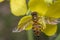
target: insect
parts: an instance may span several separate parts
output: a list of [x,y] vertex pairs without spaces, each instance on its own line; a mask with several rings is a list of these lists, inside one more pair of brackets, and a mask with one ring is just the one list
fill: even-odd
[[41,30],[40,29],[42,28],[40,24],[38,22],[38,17],[37,12],[33,12],[32,14],[31,12],[32,17],[33,25],[32,23],[33,27],[34,28],[32,28],[34,32],[38,37],[39,35]]
[[58,21],[57,20],[56,18],[52,19],[49,17],[44,17],[38,16],[38,13],[36,12],[32,12],[30,16],[22,18],[19,23],[17,28],[14,30],[12,31],[15,32],[20,32],[24,30],[28,30],[32,29],[36,36],[39,36],[42,30],[43,32],[46,27],[46,24],[56,25]]

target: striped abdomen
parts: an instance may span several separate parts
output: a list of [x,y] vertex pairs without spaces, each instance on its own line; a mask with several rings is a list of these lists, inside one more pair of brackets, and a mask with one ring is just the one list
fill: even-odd
[[32,28],[34,32],[36,35],[37,36],[41,35],[40,34],[40,27],[41,27],[39,23],[38,22],[38,17],[36,12],[33,12],[31,13],[33,22],[33,28]]

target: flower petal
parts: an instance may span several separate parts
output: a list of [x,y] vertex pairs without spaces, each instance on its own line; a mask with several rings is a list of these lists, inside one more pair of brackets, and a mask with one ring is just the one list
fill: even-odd
[[55,25],[47,24],[46,27],[47,28],[42,31],[48,36],[52,36],[56,33],[57,29],[57,25]]
[[49,7],[48,3],[49,3],[47,0],[47,4],[45,0],[30,0],[28,6],[29,4],[29,7],[31,11],[35,11],[39,13],[40,15],[44,15],[48,9]]
[[53,1],[55,0],[44,0],[46,3],[53,4]]
[[42,28],[44,29],[42,29],[43,31],[46,27],[45,17],[41,16],[43,17],[40,17],[38,22],[40,23]]
[[60,18],[60,10],[59,12],[60,8],[60,0],[30,0],[29,2],[29,6],[31,11],[35,11],[39,13],[40,15],[45,16],[51,17]]
[[14,16],[19,16],[24,15],[27,11],[26,0],[10,0],[10,6],[12,14],[16,15]]
[[46,16],[51,17],[60,18],[60,1],[59,3],[55,3],[57,4],[51,6],[45,15]]
[[60,18],[60,0],[58,1],[57,1],[50,7],[45,15],[46,16],[51,17]]
[[31,16],[26,16],[24,17],[20,20],[18,24],[18,28],[16,29],[21,30],[28,30],[32,29],[32,25]]

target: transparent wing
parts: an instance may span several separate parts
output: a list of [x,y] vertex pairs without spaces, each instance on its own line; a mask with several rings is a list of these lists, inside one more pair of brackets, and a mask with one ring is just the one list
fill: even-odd
[[57,27],[56,23],[57,25],[56,20],[55,18],[44,17],[40,17],[39,20],[40,25],[41,24],[43,29],[40,30],[48,36],[52,36],[56,33],[57,29]]
[[57,25],[55,24],[59,23],[58,18],[49,17],[45,17],[45,20],[46,24]]
[[18,25],[18,27],[17,27],[12,31],[15,32],[20,32],[24,30],[30,30],[32,26],[32,24],[30,20],[28,23],[20,23],[22,24]]
[[16,29],[12,31],[15,32],[20,32],[24,30],[29,30],[33,27],[32,26],[31,16],[26,16],[24,17],[20,20]]

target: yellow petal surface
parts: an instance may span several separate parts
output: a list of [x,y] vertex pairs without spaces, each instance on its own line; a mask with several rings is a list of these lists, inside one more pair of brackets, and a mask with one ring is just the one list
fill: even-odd
[[45,17],[44,19],[44,17],[40,17],[38,22],[40,23],[42,28],[44,29],[42,29],[43,31],[46,27]]
[[53,4],[53,1],[55,0],[44,0],[46,3]]
[[48,0],[30,0],[28,6],[29,4],[29,7],[31,11],[35,11],[39,13],[40,15],[44,15],[48,9],[49,7],[48,3],[51,3],[52,1],[49,2]]
[[[32,23],[31,18],[33,17],[29,16],[26,16],[24,17],[19,21],[18,26],[19,24],[18,29],[20,28],[24,28],[25,26],[25,30],[29,30],[32,29]],[[22,23],[22,27],[21,25]]]
[[45,15],[46,16],[51,17],[60,18],[60,0],[58,1],[57,1],[50,7]]
[[26,1],[27,0],[10,0],[10,6],[12,14],[14,14],[16,16],[20,16],[25,14],[27,10]]
[[55,25],[47,24],[46,26],[46,30],[45,28],[43,32],[48,36],[52,36],[56,33],[57,29],[57,25]]
[[3,2],[5,0],[0,0],[0,2]]

